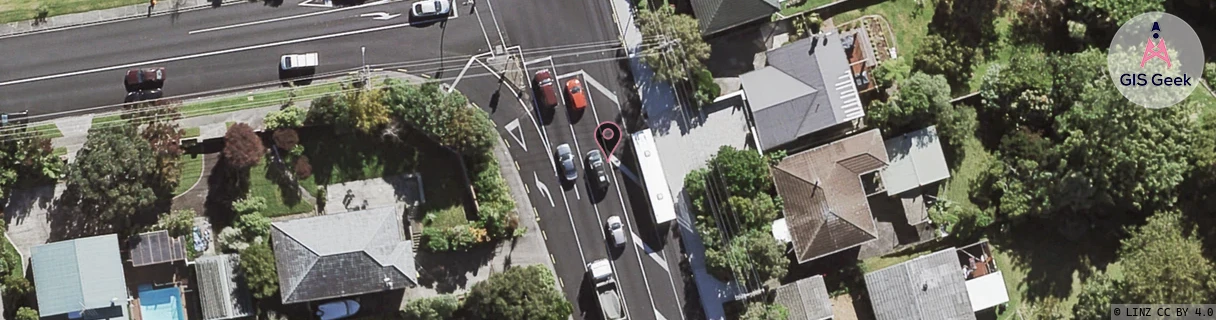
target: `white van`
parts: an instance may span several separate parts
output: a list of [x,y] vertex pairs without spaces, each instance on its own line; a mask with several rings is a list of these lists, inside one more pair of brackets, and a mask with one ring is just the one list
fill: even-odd
[[301,68],[316,67],[319,62],[319,58],[318,53],[293,54],[289,54],[281,56],[280,66],[281,70],[289,70]]

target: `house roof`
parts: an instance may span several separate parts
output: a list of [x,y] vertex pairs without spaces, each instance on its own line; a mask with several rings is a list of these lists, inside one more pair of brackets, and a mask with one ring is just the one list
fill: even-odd
[[691,0],[694,13],[697,18],[702,34],[708,35],[723,31],[750,22],[771,17],[771,15],[780,11],[781,6],[778,0]]
[[801,137],[838,124],[861,118],[864,114],[855,83],[838,34],[830,32],[791,43],[767,52],[768,66],[745,74],[740,77],[758,131],[761,144],[767,148],[777,147]]
[[788,312],[788,320],[818,320],[831,319],[833,315],[831,302],[822,276],[817,275],[813,277],[801,279],[795,282],[781,286],[776,291],[775,303],[784,306]]
[[180,238],[170,237],[168,231],[164,230],[160,230],[141,234],[131,237],[128,242],[129,249],[132,266],[137,267],[149,265],[182,260],[186,260],[186,255],[183,243]]
[[973,311],[962,271],[955,248],[949,248],[890,267],[866,274],[865,279],[873,308],[877,319],[907,319],[938,320],[976,319]]
[[785,216],[798,261],[802,263],[876,239],[877,231],[859,176],[886,167],[887,158],[879,130],[874,129],[787,157],[772,169],[776,189],[784,202]]
[[382,291],[400,289],[417,284],[412,242],[405,239],[404,228],[400,217],[402,211],[395,206],[329,215],[273,223],[271,233],[275,254],[283,303],[293,303]]
[[239,267],[239,255],[235,254],[207,256],[196,260],[195,267],[203,319],[208,320],[240,318],[251,315],[252,307],[249,291],[242,271]]
[[40,315],[46,317],[85,311],[85,317],[98,313],[117,314],[123,319],[128,319],[128,314],[125,308],[128,296],[117,234],[104,235],[63,241],[36,246],[31,249],[31,261]]
[[885,144],[890,161],[889,167],[882,172],[882,180],[888,194],[894,196],[950,177],[943,151],[934,125],[911,132],[886,140]]

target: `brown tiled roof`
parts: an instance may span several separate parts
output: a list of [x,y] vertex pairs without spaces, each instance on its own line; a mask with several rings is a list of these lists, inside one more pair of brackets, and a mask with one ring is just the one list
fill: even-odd
[[784,201],[786,218],[797,258],[802,263],[876,239],[877,231],[859,176],[886,167],[887,154],[879,130],[874,129],[787,157],[772,170],[777,191]]

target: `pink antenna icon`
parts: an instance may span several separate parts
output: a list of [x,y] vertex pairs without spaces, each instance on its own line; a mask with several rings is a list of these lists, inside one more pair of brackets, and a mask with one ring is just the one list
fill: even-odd
[[[1167,50],[1164,39],[1160,38],[1155,46],[1152,39],[1148,39],[1144,54],[1140,65],[1142,68],[1145,66],[1146,62],[1154,58],[1158,58],[1165,61],[1167,64],[1167,68],[1173,67]],[[1155,39],[1158,34],[1154,34]]]

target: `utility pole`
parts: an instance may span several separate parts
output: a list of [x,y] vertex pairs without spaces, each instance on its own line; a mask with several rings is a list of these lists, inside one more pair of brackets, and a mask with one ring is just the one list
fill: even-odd
[[363,83],[365,87],[369,84],[369,72],[365,56],[366,50],[365,46],[361,46],[362,68],[361,72],[362,78]]

